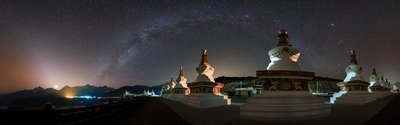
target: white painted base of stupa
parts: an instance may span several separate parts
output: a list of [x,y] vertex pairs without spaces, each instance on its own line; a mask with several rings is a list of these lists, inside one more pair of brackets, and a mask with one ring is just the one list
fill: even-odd
[[282,121],[307,119],[317,118],[330,115],[331,113],[331,104],[325,104],[326,99],[321,97],[317,97],[312,95],[307,91],[264,91],[260,94],[247,99],[247,104],[241,106],[240,111],[240,117],[244,119],[263,120],[271,121],[275,121],[282,120]]
[[189,95],[185,95],[181,100],[181,103],[194,107],[201,108],[207,108],[220,106],[229,105],[231,104],[231,100],[228,97],[228,96],[222,94],[206,93],[190,93]]
[[183,97],[184,96],[187,94],[172,94],[174,95],[170,96],[170,100],[177,101],[181,101]]
[[373,94],[367,91],[346,91],[348,92],[344,94],[340,97],[336,98],[335,104],[341,104],[358,105],[363,105],[371,102],[375,100],[376,100],[376,96]]

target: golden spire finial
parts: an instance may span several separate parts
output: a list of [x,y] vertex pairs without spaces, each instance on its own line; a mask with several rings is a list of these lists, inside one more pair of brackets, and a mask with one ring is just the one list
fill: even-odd
[[209,65],[207,58],[207,51],[208,50],[204,49],[202,55],[202,57],[200,65]]
[[173,74],[171,77],[171,84],[174,80],[173,79]]
[[358,63],[356,59],[356,55],[354,50],[352,48],[351,53],[352,53],[351,58],[350,64],[357,64],[358,66]]

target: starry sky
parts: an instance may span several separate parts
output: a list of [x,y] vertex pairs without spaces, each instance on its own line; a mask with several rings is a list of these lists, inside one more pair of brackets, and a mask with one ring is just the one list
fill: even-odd
[[344,79],[345,75],[344,69],[349,62],[351,48],[356,51],[359,64],[363,67],[363,75],[366,80],[371,73],[372,66],[376,66],[378,75],[382,74],[393,82],[400,81],[400,22],[400,2],[396,0],[293,0],[251,0],[245,1],[225,0],[84,0],[1,0],[0,8],[0,93],[32,88],[37,86],[48,87],[67,85],[71,86],[89,84],[99,86],[105,85],[117,88],[126,85],[158,85],[173,77],[178,75],[179,66],[183,66],[184,73],[189,82],[194,81],[196,75],[195,68],[200,61],[202,49],[207,48],[209,62],[215,69],[214,77],[223,76],[255,76],[256,71],[265,69],[270,61],[267,54],[269,50],[276,46],[278,39],[277,35],[280,29],[287,29],[289,33],[289,41],[302,53],[298,61],[304,71],[314,71],[319,76]]

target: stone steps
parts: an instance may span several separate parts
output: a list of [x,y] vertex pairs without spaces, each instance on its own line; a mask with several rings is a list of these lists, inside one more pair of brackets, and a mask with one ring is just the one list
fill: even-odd
[[359,105],[363,105],[371,102],[375,100],[376,100],[376,96],[371,93],[370,93],[367,91],[348,91],[347,93],[336,99],[336,104],[342,104]]
[[258,95],[254,96],[248,99],[247,104],[241,106],[240,112],[241,118],[247,119],[260,120],[296,120],[314,118],[326,116],[330,115],[331,111],[331,104],[325,104],[325,99],[321,97],[312,96],[309,92],[299,91],[268,91]]
[[182,100],[180,101],[184,104],[195,107],[202,108],[216,107],[217,106],[230,105],[231,103],[231,101],[228,97],[228,99],[224,96],[218,95],[211,93],[191,93],[191,94],[183,96]]
[[181,101],[184,95],[185,97],[185,94],[184,94],[173,94],[170,98],[170,100],[177,101]]

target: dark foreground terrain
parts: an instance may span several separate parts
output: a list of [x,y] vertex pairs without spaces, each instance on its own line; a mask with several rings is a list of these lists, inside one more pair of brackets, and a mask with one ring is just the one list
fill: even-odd
[[371,119],[365,124],[367,125],[395,125],[400,124],[400,96],[398,95],[396,95],[384,108]]
[[119,125],[129,125],[133,124],[146,125],[158,125],[162,124],[169,125],[187,125],[191,124],[181,117],[171,109],[171,108],[164,104],[160,98],[151,98],[141,105],[138,105],[135,109],[130,111],[122,118],[114,123],[112,124]]
[[363,125],[390,125],[399,124],[397,117],[400,117],[400,95],[393,95],[385,98],[380,99],[368,104],[360,106],[338,105],[332,105],[331,115],[315,119],[294,121],[256,121],[240,119],[240,106],[234,105],[225,106],[203,109],[199,109],[187,106],[179,102],[168,100],[161,98],[153,98],[147,97],[134,99],[129,101],[115,102],[108,104],[96,106],[78,108],[74,109],[52,110],[52,112],[45,112],[49,110],[42,110],[28,109],[25,111],[13,111],[1,110],[0,115],[1,119],[0,124],[82,124],[100,124],[123,125],[137,124],[142,125],[156,125],[163,124],[186,125],[192,124],[195,125],[237,125],[241,124],[248,125],[291,125],[336,125],[340,124]]

